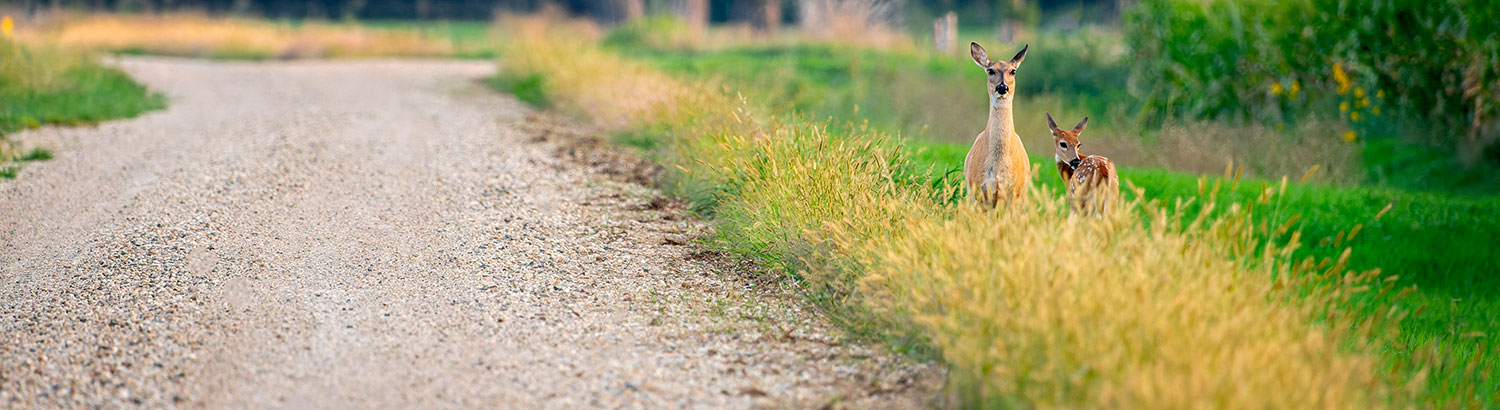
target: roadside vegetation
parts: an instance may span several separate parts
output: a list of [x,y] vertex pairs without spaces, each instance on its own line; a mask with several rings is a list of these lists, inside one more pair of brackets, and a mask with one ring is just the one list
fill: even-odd
[[[1414,370],[1430,365],[1433,395],[1494,403],[1500,383],[1484,377],[1483,369],[1500,367],[1500,346],[1490,333],[1500,325],[1500,283],[1500,261],[1483,241],[1455,241],[1450,238],[1487,238],[1500,231],[1500,196],[1474,194],[1484,182],[1445,192],[1466,177],[1463,172],[1484,172],[1482,162],[1470,170],[1425,178],[1432,184],[1411,190],[1405,185],[1423,178],[1394,181],[1384,176],[1396,166],[1385,161],[1389,150],[1427,152],[1428,158],[1412,159],[1409,153],[1401,167],[1465,169],[1451,156],[1409,139],[1365,134],[1350,141],[1347,135],[1377,128],[1318,110],[1338,111],[1337,106],[1307,105],[1296,122],[1251,118],[1197,118],[1153,112],[1124,89],[1130,74],[1120,62],[1117,35],[1090,30],[1042,33],[1030,40],[1033,49],[1018,78],[1017,125],[1042,173],[1039,182],[1056,191],[1060,182],[1053,173],[1043,111],[1071,121],[1090,115],[1089,152],[1105,154],[1121,164],[1121,176],[1148,200],[1195,199],[1185,211],[1191,213],[1210,201],[1200,196],[1202,174],[1223,175],[1233,188],[1219,193],[1217,207],[1255,199],[1260,187],[1284,176],[1313,183],[1291,185],[1274,206],[1251,210],[1262,220],[1288,221],[1310,241],[1295,252],[1295,257],[1338,258],[1348,243],[1356,248],[1348,260],[1354,270],[1380,269],[1399,285],[1416,289],[1404,298],[1364,298],[1350,311],[1370,313],[1392,304],[1415,314],[1398,324],[1387,358]],[[662,70],[762,102],[778,118],[792,122],[800,115],[866,125],[869,129],[907,136],[903,143],[931,184],[954,187],[971,140],[983,123],[985,106],[968,57],[823,43],[807,44],[753,44],[707,49],[653,46],[650,41],[624,41],[612,34],[603,41],[609,49]],[[1340,243],[1357,226],[1357,238]],[[631,40],[651,37],[632,32]],[[1417,360],[1417,352],[1432,353]]]
[[[955,169],[983,121],[982,97],[965,104],[954,96],[982,93],[961,80],[965,60],[915,51],[828,44],[750,44],[704,48],[655,45],[555,18],[509,18],[498,23],[508,33],[498,86],[588,117],[659,160],[669,170],[666,186],[716,223],[715,245],[758,261],[795,281],[807,296],[852,330],[914,352],[930,352],[948,365],[951,396],[967,407],[1297,408],[1464,407],[1495,402],[1495,346],[1484,333],[1496,325],[1496,262],[1483,244],[1455,244],[1451,237],[1485,237],[1496,231],[1498,200],[1357,186],[1358,171],[1335,185],[1297,183],[1308,168],[1263,171],[1253,178],[1224,161],[1220,178],[1149,163],[1120,169],[1131,189],[1128,206],[1110,218],[1069,217],[1057,198],[1057,179],[1042,158],[1034,206],[997,211],[977,209],[964,201]],[[1024,137],[1044,135],[1020,108],[1035,104],[1063,118],[1112,118],[1112,102],[1066,101],[1062,96],[1096,85],[1107,100],[1109,82],[1056,83],[1041,90],[1024,88],[1029,80],[1047,84],[1055,58],[1027,60],[1016,117]],[[1130,140],[1146,151],[1172,149],[1162,131],[1145,140],[1105,135],[1094,146]],[[1248,128],[1208,122],[1225,130],[1211,144],[1223,143]],[[593,81],[599,66],[610,67],[610,81]],[[972,120],[951,114],[974,107]],[[932,136],[934,126],[954,127]]]
[[494,56],[486,35],[487,25],[482,23],[410,23],[400,22],[276,21],[247,18],[219,17],[187,13],[169,13],[156,15],[94,14],[73,16],[62,15],[43,22],[41,27],[24,33],[25,41],[55,45],[63,48],[121,53],[197,57],[220,59],[289,59],[387,57],[453,57],[486,58]]
[[43,147],[23,147],[8,139],[7,135],[21,130],[49,125],[75,125],[92,124],[111,119],[132,117],[148,111],[163,108],[165,104],[163,96],[152,93],[119,70],[105,66],[84,54],[57,50],[49,47],[21,45],[7,37],[0,37],[0,103],[0,164],[0,177],[14,178],[25,162],[50,159],[52,152]]

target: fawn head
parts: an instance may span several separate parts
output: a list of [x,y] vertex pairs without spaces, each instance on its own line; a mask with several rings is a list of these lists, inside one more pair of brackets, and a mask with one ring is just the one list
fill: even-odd
[[992,103],[997,103],[1010,100],[1015,80],[1016,70],[1024,59],[1029,45],[1025,46],[1011,59],[1007,61],[990,61],[984,48],[975,42],[971,42],[970,50],[971,56],[976,64],[985,69],[988,76],[988,90]]
[[1060,129],[1048,112],[1046,115],[1048,125],[1054,138],[1055,161],[1060,162],[1065,162],[1073,167],[1077,167],[1081,163],[1081,159],[1078,149],[1082,146],[1079,137],[1085,128],[1088,121],[1088,117],[1084,117],[1077,125],[1070,130]]

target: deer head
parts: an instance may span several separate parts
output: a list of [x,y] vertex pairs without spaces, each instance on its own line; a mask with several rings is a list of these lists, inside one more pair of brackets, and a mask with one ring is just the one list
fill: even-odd
[[988,92],[991,98],[992,106],[1007,105],[1011,100],[1017,69],[1024,59],[1029,45],[1025,46],[1011,59],[1007,61],[990,61],[984,48],[975,42],[971,42],[970,50],[971,56],[976,64],[985,69],[988,76]]
[[1077,167],[1081,161],[1081,157],[1078,150],[1082,146],[1079,137],[1085,128],[1088,121],[1088,117],[1084,117],[1077,125],[1070,130],[1066,130],[1060,129],[1051,116],[1050,113],[1046,113],[1047,122],[1054,139],[1055,160],[1060,163],[1066,162],[1072,167]]

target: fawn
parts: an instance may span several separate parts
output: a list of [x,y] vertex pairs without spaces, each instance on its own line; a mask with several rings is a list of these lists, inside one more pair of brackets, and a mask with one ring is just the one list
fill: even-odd
[[1047,122],[1054,139],[1055,158],[1059,173],[1064,183],[1067,197],[1074,210],[1087,213],[1095,210],[1104,214],[1118,195],[1119,181],[1115,168],[1109,159],[1098,155],[1082,155],[1078,152],[1082,145],[1079,138],[1088,121],[1087,116],[1070,130],[1060,129],[1048,112],[1046,113]]
[[974,62],[986,70],[988,76],[987,89],[990,108],[986,128],[978,135],[966,157],[964,165],[964,178],[972,197],[992,206],[1002,200],[1011,201],[1019,200],[1030,185],[1030,164],[1020,137],[1016,134],[1012,114],[1013,90],[1017,67],[1024,61],[1029,46],[1024,46],[1010,61],[990,61],[985,50],[979,44],[971,42],[970,51]]

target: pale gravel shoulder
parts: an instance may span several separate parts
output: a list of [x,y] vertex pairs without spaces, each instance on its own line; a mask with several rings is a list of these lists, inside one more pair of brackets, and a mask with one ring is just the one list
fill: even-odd
[[409,61],[230,63],[132,57],[119,63],[138,79],[170,96],[170,109],[96,127],[33,130],[12,137],[56,149],[56,159],[28,166],[17,179],[0,185],[0,407],[277,407],[310,408],[511,407],[577,408],[927,407],[935,396],[936,367],[847,340],[788,294],[754,287],[736,264],[693,243],[708,228],[662,201],[655,190],[613,179],[555,155],[561,142],[524,107],[475,83],[493,69],[489,62]]

